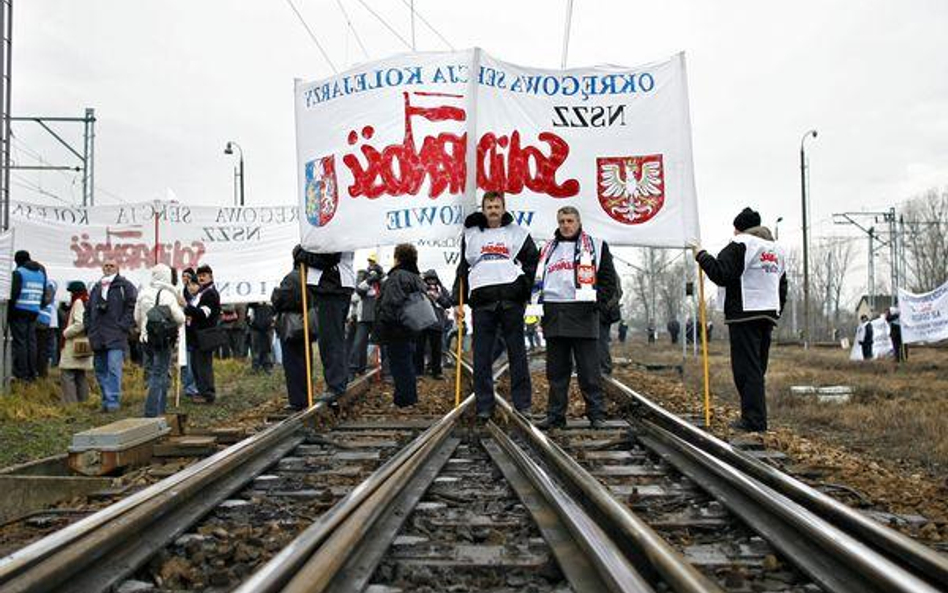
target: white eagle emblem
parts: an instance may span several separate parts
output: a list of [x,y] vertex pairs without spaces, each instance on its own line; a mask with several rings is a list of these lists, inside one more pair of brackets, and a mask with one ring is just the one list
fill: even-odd
[[651,218],[661,209],[664,202],[664,185],[662,155],[650,155],[646,156],[598,158],[598,191],[600,203],[606,212],[614,219],[627,224],[639,224]]

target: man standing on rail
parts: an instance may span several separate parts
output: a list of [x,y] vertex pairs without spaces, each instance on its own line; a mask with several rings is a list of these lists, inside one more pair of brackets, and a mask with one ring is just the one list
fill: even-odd
[[787,287],[784,251],[776,244],[769,229],[762,226],[759,213],[746,207],[734,220],[734,239],[715,257],[694,244],[695,259],[710,279],[716,284],[725,288],[725,322],[729,328],[732,372],[741,401],[741,419],[731,424],[732,428],[753,432],[767,431],[765,375],[767,369],[772,329],[777,323],[786,301]]
[[301,262],[307,266],[306,279],[307,284],[314,287],[314,302],[306,304],[315,310],[316,318],[309,323],[316,323],[319,350],[326,390],[319,398],[333,400],[345,392],[348,382],[348,366],[346,358],[345,339],[346,319],[356,282],[353,252],[311,253],[298,246],[293,250],[294,264],[298,268]]
[[[499,331],[506,345],[509,364],[511,398],[516,409],[525,414],[529,413],[531,405],[531,386],[524,339],[524,311],[531,294],[539,253],[528,231],[514,222],[511,214],[506,211],[504,193],[489,190],[482,197],[481,211],[466,217],[461,248],[461,259],[457,271],[453,294],[454,303],[458,304],[462,286],[464,291],[464,302],[473,309],[474,386],[478,422],[482,424],[489,420],[494,410],[494,391],[492,375],[492,352]],[[464,317],[463,308],[456,307],[459,328]]]
[[544,429],[565,427],[569,385],[575,356],[579,385],[586,404],[586,414],[592,428],[602,428],[604,415],[599,354],[600,332],[608,330],[608,324],[601,323],[603,304],[615,302],[619,282],[608,246],[604,241],[592,237],[582,230],[580,213],[574,206],[564,206],[557,211],[557,229],[552,240],[541,250],[538,298],[543,305],[542,327],[546,343],[546,374],[549,385],[547,417],[536,425]]

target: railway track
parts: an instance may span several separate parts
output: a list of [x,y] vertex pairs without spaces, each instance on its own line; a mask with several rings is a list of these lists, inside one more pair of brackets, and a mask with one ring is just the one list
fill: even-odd
[[[316,431],[306,425],[329,409],[327,401],[0,561],[0,588],[4,591],[102,591],[133,581],[161,590],[316,591],[648,591],[936,591],[948,588],[948,562],[945,557],[881,525],[674,416],[617,381],[609,379],[607,389],[624,412],[596,431],[573,421],[567,429],[544,434],[498,396],[498,415],[485,429],[471,424],[473,397],[440,418],[390,418],[385,411]],[[356,384],[348,400],[369,387]]]

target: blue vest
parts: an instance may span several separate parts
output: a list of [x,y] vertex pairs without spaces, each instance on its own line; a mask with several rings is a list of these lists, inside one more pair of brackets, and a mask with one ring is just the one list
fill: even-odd
[[46,276],[41,270],[31,270],[20,266],[16,271],[21,275],[21,286],[19,294],[16,299],[14,307],[19,310],[35,313],[39,313],[41,306],[46,284]]

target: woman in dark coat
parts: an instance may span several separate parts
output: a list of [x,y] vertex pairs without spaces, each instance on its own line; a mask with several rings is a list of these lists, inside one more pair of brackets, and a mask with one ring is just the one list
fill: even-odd
[[[280,340],[283,367],[288,398],[287,410],[298,411],[305,409],[308,405],[308,397],[306,369],[305,345],[302,333],[295,336],[282,335],[282,331],[285,326],[280,320],[281,316],[293,315],[301,317],[303,312],[301,283],[299,270],[294,269],[283,278],[279,287],[275,288],[271,295],[271,302],[277,314],[277,333]],[[307,304],[312,312],[315,296],[313,285],[307,285]],[[309,324],[315,324],[316,320],[310,312]],[[310,330],[310,342],[315,331]]]
[[395,264],[382,285],[376,312],[376,334],[381,344],[385,345],[392,376],[395,384],[394,402],[396,406],[405,407],[414,405],[417,401],[417,390],[415,368],[413,357],[413,347],[417,335],[402,323],[402,313],[409,300],[410,295],[417,292],[424,294],[427,288],[420,276],[417,265],[417,251],[412,244],[399,244],[394,251]]

